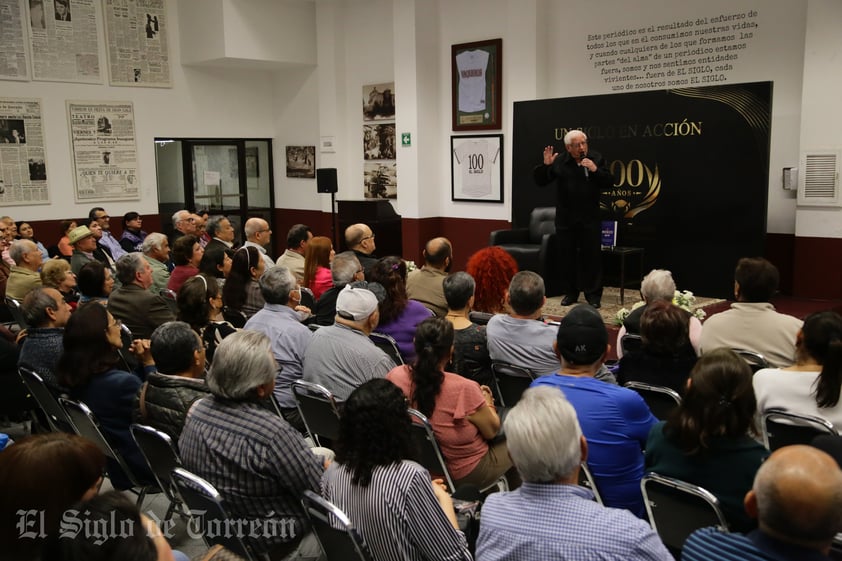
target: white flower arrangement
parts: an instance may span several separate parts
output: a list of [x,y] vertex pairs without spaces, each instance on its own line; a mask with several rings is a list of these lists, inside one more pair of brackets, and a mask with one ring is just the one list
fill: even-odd
[[[682,309],[689,312],[695,317],[701,321],[707,316],[706,312],[701,308],[695,309],[696,298],[692,291],[682,291],[676,290],[673,298],[672,303]],[[645,301],[639,301],[633,305],[631,309],[621,308],[615,315],[613,319],[613,324],[621,326],[632,311],[644,305]]]
[[407,273],[408,273],[417,269],[417,266],[414,261],[408,260],[404,260],[406,267]]

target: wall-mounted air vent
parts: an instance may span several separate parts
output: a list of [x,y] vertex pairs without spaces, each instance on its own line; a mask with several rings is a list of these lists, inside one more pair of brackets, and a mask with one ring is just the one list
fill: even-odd
[[840,206],[841,202],[839,194],[839,166],[842,159],[842,150],[812,150],[801,155],[798,195],[797,204],[808,206]]

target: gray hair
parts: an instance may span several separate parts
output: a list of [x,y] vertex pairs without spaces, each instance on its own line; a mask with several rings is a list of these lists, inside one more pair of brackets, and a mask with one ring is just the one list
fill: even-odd
[[643,298],[648,302],[652,302],[660,300],[672,302],[676,288],[671,272],[667,270],[654,269],[643,278],[640,291]]
[[227,219],[227,217],[220,215],[215,215],[210,217],[205,225],[205,229],[209,236],[215,237],[216,233],[221,229],[221,222]]
[[144,268],[147,262],[141,253],[131,252],[120,257],[116,262],[116,274],[118,279],[122,285],[132,284],[135,279],[136,273],[141,272]]
[[276,362],[270,351],[270,341],[266,335],[256,331],[242,330],[228,336],[220,343],[215,352],[212,365],[206,379],[209,389],[213,395],[220,398],[243,401],[253,397],[255,389],[270,382],[275,379],[277,368]]
[[64,302],[58,302],[47,292],[47,288],[40,287],[36,287],[26,294],[21,305],[24,318],[28,325],[36,328],[44,326],[48,323],[50,319],[47,313],[48,308],[55,310]]
[[294,290],[297,286],[297,281],[295,277],[287,267],[280,266],[276,266],[264,272],[259,281],[259,285],[261,293],[266,303],[284,305],[288,304],[290,291]]
[[203,344],[198,335],[185,321],[171,321],[158,326],[152,333],[150,339],[150,351],[158,372],[173,375],[186,372],[191,368],[194,352],[202,348]]
[[19,266],[23,261],[24,254],[31,252],[37,249],[36,244],[30,240],[24,239],[20,239],[18,240],[14,240],[10,246],[9,253],[10,258]]
[[571,145],[574,137],[578,136],[582,136],[587,142],[587,135],[581,130],[576,129],[572,130],[565,134],[564,138],[564,142],[565,146]]
[[172,216],[172,223],[174,227],[180,222],[188,218],[190,215],[189,211],[183,209],[175,212]]
[[582,433],[575,410],[559,388],[548,386],[538,386],[526,390],[516,405],[511,409],[504,422],[504,431],[506,435],[508,451],[523,481],[534,483],[553,483],[572,475],[581,462],[580,437]]
[[346,251],[335,255],[331,265],[332,279],[335,286],[341,287],[353,281],[357,272],[362,268],[360,263],[353,251]]
[[142,251],[144,254],[148,254],[154,250],[158,250],[162,249],[162,244],[167,238],[164,234],[156,232],[152,232],[147,235],[143,242],[142,247]]
[[545,294],[545,286],[542,277],[536,273],[531,271],[520,271],[512,279],[508,288],[510,306],[514,312],[520,315],[529,315],[534,313],[542,307]]
[[443,291],[449,309],[454,310],[463,310],[468,304],[468,302],[475,292],[476,284],[474,278],[469,274],[461,271],[448,275],[443,282]]

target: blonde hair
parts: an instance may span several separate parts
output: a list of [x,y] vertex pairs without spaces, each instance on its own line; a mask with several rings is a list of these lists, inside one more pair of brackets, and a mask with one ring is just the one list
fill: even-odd
[[43,263],[40,275],[42,283],[46,287],[58,289],[61,284],[66,278],[66,273],[71,270],[70,264],[65,259],[52,259]]

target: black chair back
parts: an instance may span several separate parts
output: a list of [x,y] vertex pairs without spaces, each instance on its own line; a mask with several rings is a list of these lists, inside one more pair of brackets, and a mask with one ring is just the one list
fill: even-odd
[[20,329],[24,329],[28,327],[28,325],[24,318],[24,316],[20,302],[14,298],[5,295],[5,303],[13,319],[18,325]]
[[578,485],[588,489],[594,494],[594,501],[601,505],[604,504],[594,479],[588,467],[586,462],[582,462],[580,466],[578,481]]
[[[172,482],[172,473],[174,469],[182,465],[180,459],[170,436],[149,426],[138,424],[131,424],[130,431],[134,440],[141,452],[154,476],[159,488],[163,491],[170,503],[164,520],[169,520],[175,509],[183,507],[181,500]],[[186,514],[182,508],[181,513]]]
[[669,414],[681,403],[681,396],[674,390],[668,387],[652,385],[634,381],[624,383],[624,387],[631,389],[638,393],[648,405],[653,415],[660,420],[666,419]]
[[455,492],[455,485],[447,467],[444,457],[440,450],[431,425],[427,417],[417,410],[411,408],[407,410],[412,422],[412,435],[415,442],[415,451],[417,455],[414,460],[427,469],[433,477],[442,477],[451,493]]
[[305,490],[302,499],[302,503],[328,561],[355,559],[359,561],[374,561],[367,547],[347,516],[337,507],[310,490]]
[[311,310],[314,310],[316,304],[316,300],[315,296],[313,292],[310,288],[304,287],[300,287],[301,294],[301,298],[300,305],[305,306]]
[[236,328],[239,329],[243,328],[248,319],[244,312],[225,306],[222,311],[224,319]]
[[494,361],[491,368],[492,373],[500,400],[502,406],[509,408],[513,407],[519,400],[524,391],[529,387],[534,379],[533,375],[528,369],[510,364]]
[[336,401],[332,393],[321,385],[301,380],[293,381],[292,389],[300,415],[311,438],[317,445],[321,445],[319,437],[323,437],[333,441],[337,439],[339,430],[339,414]]
[[770,365],[765,357],[760,353],[745,349],[734,348],[732,349],[735,353],[746,361],[754,373],[762,369],[770,368]]
[[129,350],[134,340],[133,334],[129,327],[123,323],[120,324],[121,334],[122,348],[117,351],[122,361],[123,366],[128,373],[134,371],[138,364],[137,359]]
[[641,487],[647,512],[651,526],[671,552],[680,551],[689,535],[697,529],[710,526],[718,526],[727,531],[728,526],[720,509],[718,499],[710,492],[700,487],[675,479],[648,472],[641,480]]
[[396,366],[399,366],[405,364],[398,348],[397,343],[394,338],[386,334],[376,332],[372,332],[369,336],[376,346],[385,352],[392,359]]
[[479,325],[487,325],[488,322],[494,314],[485,312],[475,311],[471,311],[469,314],[469,320]]
[[810,444],[814,437],[824,434],[837,435],[837,431],[830,422],[823,418],[793,413],[781,410],[772,409],[762,412],[762,420],[763,442],[768,450],[773,451],[785,446],[797,444]]
[[642,350],[642,339],[640,335],[636,334],[626,333],[620,340],[623,355],[633,352],[638,352]]
[[20,367],[19,372],[21,377],[37,403],[46,416],[50,429],[54,432],[66,432],[71,434],[76,432],[73,423],[66,412],[40,376],[36,373],[24,367]]
[[163,298],[171,312],[172,312],[174,316],[178,315],[177,297],[177,293],[170,289],[165,288],[160,291],[160,296]]

